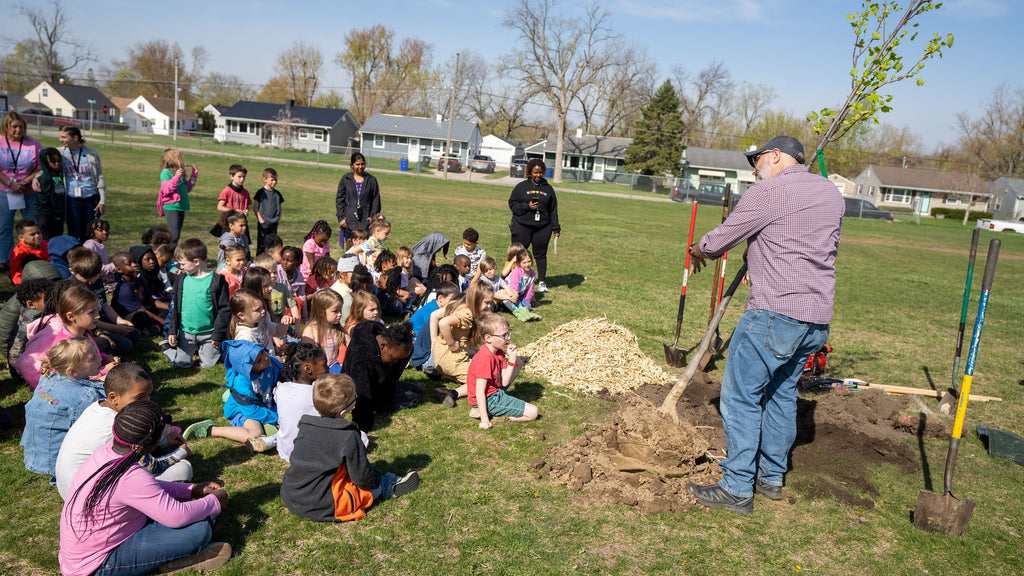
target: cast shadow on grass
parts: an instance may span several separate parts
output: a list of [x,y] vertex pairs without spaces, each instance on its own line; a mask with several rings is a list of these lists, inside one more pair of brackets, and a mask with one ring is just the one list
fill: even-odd
[[399,476],[403,476],[407,473],[414,470],[421,471],[428,467],[432,462],[432,458],[426,454],[411,454],[396,458],[390,462],[377,461],[372,463],[384,472],[391,472]]
[[536,403],[539,399],[543,397],[544,386],[538,382],[527,380],[521,380],[517,379],[512,385],[510,393],[514,397],[527,402]]
[[565,287],[571,289],[577,288],[583,284],[585,280],[584,276],[579,274],[571,273],[569,274],[558,275],[552,276],[550,275],[546,277],[546,284],[549,288],[560,287]]
[[[202,452],[194,453],[188,458],[194,467],[193,481],[207,481],[214,480],[221,481],[221,475],[226,469],[241,465],[254,458],[269,458],[280,459],[275,451],[260,453],[251,452],[246,445],[223,439],[211,440],[223,442],[223,446],[215,452],[211,453]],[[212,439],[192,440],[189,446],[195,448],[195,442],[208,442]]]
[[916,434],[921,460],[922,471],[924,478],[924,486],[926,490],[933,491],[932,478],[931,479],[930,467],[925,447],[924,440],[928,415],[924,412],[919,413],[918,427]]
[[933,390],[937,390],[936,385],[933,379],[928,366],[924,364],[921,368],[924,374],[927,383],[929,387]]
[[[280,499],[280,482],[268,482],[244,491],[230,493],[227,509],[222,526],[217,527],[218,531],[233,533],[239,539],[232,543],[237,553],[246,549],[249,542],[249,536],[259,531],[270,517],[263,509],[264,504]],[[245,503],[241,506],[237,506],[239,502]],[[233,507],[232,501],[236,503]]]

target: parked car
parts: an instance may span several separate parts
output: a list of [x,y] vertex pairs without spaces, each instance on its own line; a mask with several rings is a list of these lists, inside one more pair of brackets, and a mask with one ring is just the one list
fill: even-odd
[[53,119],[54,125],[58,127],[69,126],[73,126],[80,127],[81,125],[79,122],[71,118],[58,116]]
[[448,172],[462,172],[462,164],[456,156],[444,155],[438,161],[437,168],[439,171],[444,169],[446,162]]
[[[674,201],[691,203],[695,200],[700,204],[722,206],[724,203],[725,185],[714,183],[702,183],[700,188],[698,189],[687,186],[677,186],[673,188],[670,198]],[[738,202],[740,195],[732,192],[731,197],[731,202],[733,206]]]
[[871,203],[858,198],[844,197],[845,207],[844,217],[849,217],[871,219],[880,219],[889,221],[893,221],[893,217],[891,212],[886,210],[880,209]]
[[529,161],[525,158],[516,158],[512,160],[510,167],[510,177],[517,178],[526,178],[526,166]]
[[496,163],[491,157],[484,155],[474,155],[470,163],[470,167],[471,171],[492,173],[495,171]]
[[986,219],[979,218],[976,223],[976,228],[984,230],[992,230],[1006,232],[1024,233],[1024,218],[1017,221]]

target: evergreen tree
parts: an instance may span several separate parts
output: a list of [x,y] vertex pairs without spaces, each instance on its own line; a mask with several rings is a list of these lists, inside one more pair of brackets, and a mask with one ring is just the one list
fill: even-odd
[[633,124],[633,141],[627,149],[625,164],[627,170],[637,172],[644,175],[661,175],[667,173],[677,176],[681,175],[682,138],[684,127],[680,110],[680,101],[671,82],[667,80],[657,91],[645,107],[640,110],[642,117]]

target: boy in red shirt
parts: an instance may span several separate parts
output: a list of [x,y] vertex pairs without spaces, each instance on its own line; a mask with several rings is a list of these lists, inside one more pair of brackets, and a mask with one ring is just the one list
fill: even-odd
[[508,321],[503,317],[493,313],[484,313],[477,323],[483,344],[470,363],[467,376],[468,398],[471,405],[470,417],[480,417],[480,428],[487,429],[492,427],[490,416],[508,416],[510,421],[523,422],[535,420],[540,414],[536,406],[508,395],[506,391],[520,371],[516,346],[509,343],[511,332]]
[[9,277],[14,285],[20,285],[23,269],[26,263],[35,260],[42,260],[49,261],[47,242],[42,237],[41,231],[33,219],[22,219],[16,225],[15,229],[19,242],[11,252]]
[[[247,218],[252,201],[250,194],[243,186],[248,172],[243,165],[234,164],[229,167],[230,184],[223,189],[218,198],[217,209],[221,216],[226,212],[236,210],[243,213]],[[248,229],[245,233],[250,245],[252,244]],[[220,232],[226,232],[226,228]]]

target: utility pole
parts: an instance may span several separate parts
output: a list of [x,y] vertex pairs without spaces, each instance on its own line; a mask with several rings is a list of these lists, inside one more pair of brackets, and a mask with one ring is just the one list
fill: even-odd
[[451,153],[451,138],[453,123],[454,102],[455,90],[458,77],[460,53],[456,54],[455,70],[452,83],[449,103],[448,108],[449,119],[445,152],[442,157],[444,160],[444,180],[447,180],[448,170],[448,157]]
[[177,130],[178,114],[178,64],[175,58],[174,73],[175,73],[174,80],[174,104],[173,123],[174,145],[176,148],[178,145],[178,130]]

